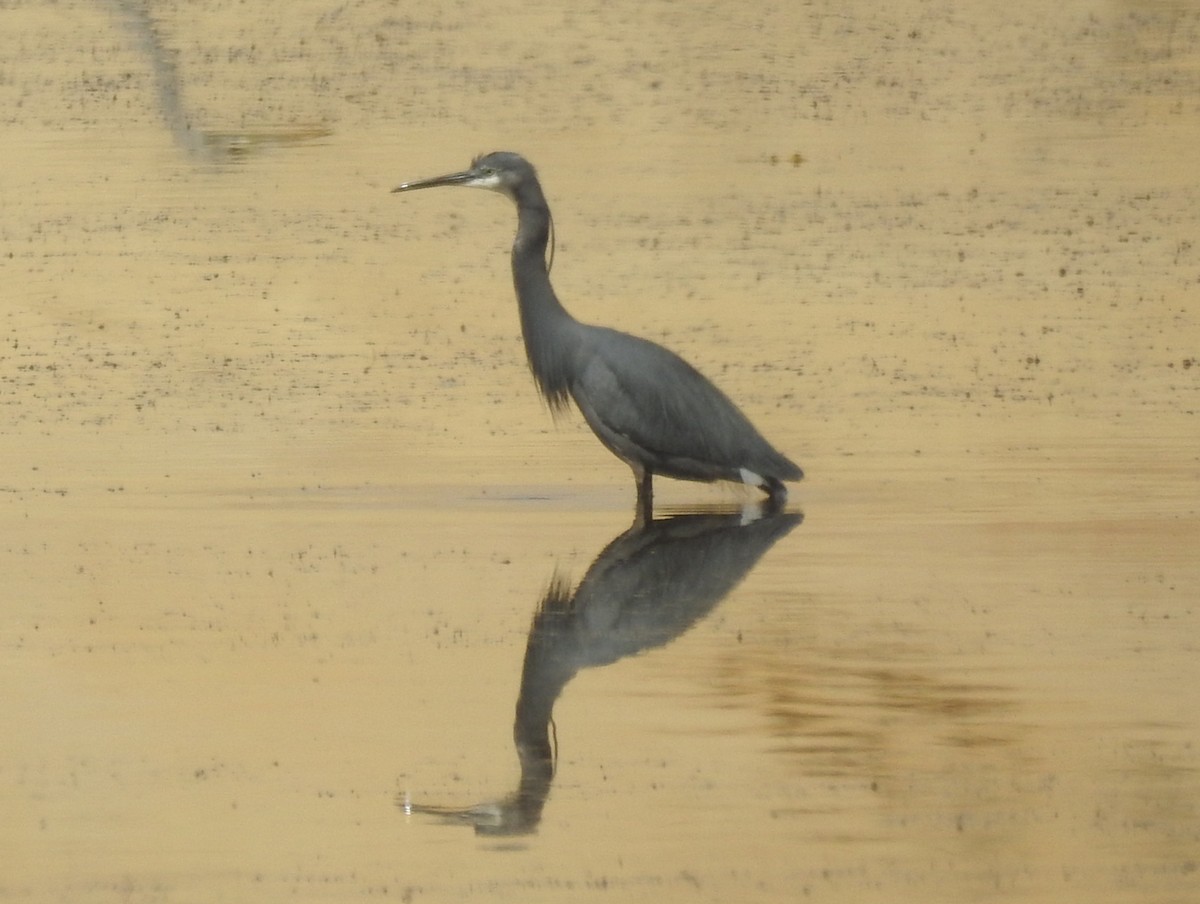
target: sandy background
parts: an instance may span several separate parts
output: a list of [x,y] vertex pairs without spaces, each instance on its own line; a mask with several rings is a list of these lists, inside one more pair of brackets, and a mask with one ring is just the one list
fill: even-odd
[[[928,3],[603,3],[565,8],[515,3],[129,3],[22,3],[0,6],[0,273],[0,555],[8,593],[0,628],[0,899],[23,901],[465,900],[1186,901],[1200,851],[1198,491],[1200,14],[1193,3],[1009,3],[986,10]],[[573,587],[631,519],[633,481],[577,419],[554,426],[526,373],[507,264],[513,210],[485,192],[387,193],[399,181],[463,168],[477,151],[517,149],[538,164],[556,219],[555,286],[575,315],[664,341],[717,380],[808,474],[791,501],[806,517],[717,601],[690,589],[697,620],[643,652],[581,669],[555,703],[559,761],[543,807],[521,835],[474,834],[520,790],[512,723],[535,611],[555,575]],[[621,623],[651,636],[609,585],[574,636],[595,660]],[[662,483],[663,515],[738,510],[737,489]],[[670,599],[711,553],[646,597]],[[490,804],[446,825],[421,807],[465,808]]]

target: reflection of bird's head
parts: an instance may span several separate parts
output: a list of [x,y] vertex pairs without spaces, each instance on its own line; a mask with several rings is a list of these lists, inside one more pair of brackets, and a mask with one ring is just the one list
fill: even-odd
[[536,830],[544,802],[544,794],[541,800],[531,800],[519,792],[501,800],[490,801],[467,807],[450,807],[412,803],[403,797],[396,802],[406,815],[420,814],[433,817],[445,825],[464,824],[472,826],[476,834],[484,836],[511,836],[532,834]]

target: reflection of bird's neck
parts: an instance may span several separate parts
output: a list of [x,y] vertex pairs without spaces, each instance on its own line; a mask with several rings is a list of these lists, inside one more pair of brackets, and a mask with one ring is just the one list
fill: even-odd
[[[555,750],[550,737],[554,706],[564,687],[576,674],[577,668],[569,655],[564,655],[559,646],[560,638],[556,631],[539,628],[536,619],[527,646],[516,707],[513,732],[514,740],[522,766],[523,775],[552,775]],[[548,617],[544,613],[539,619]]]
[[545,256],[550,232],[550,212],[540,189],[535,185],[516,198],[518,209],[518,228],[512,251],[513,278],[520,311],[522,330],[529,363],[539,390],[554,411],[566,407],[569,389],[570,361],[578,325],[558,301],[550,282]]

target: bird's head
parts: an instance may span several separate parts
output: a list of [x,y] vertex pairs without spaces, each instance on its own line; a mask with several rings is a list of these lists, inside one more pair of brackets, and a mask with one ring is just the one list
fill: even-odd
[[441,186],[462,186],[482,188],[498,192],[516,201],[524,185],[536,185],[536,173],[531,164],[518,154],[500,151],[481,155],[474,159],[469,169],[441,176],[407,182],[393,189],[393,193]]

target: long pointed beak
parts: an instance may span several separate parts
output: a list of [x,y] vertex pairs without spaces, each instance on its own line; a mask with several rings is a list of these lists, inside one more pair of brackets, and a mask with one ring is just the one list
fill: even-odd
[[460,172],[403,183],[392,190],[392,193],[415,190],[433,187],[460,185],[468,185],[479,175],[473,169]]

